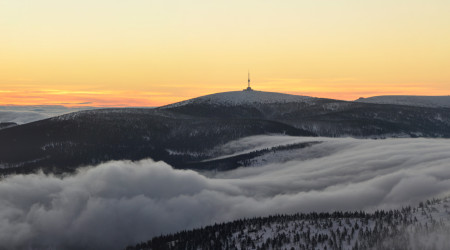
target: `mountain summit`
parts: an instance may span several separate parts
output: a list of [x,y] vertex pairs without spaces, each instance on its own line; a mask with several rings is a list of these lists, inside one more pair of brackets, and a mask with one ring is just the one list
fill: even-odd
[[294,95],[272,92],[257,91],[253,90],[254,91],[234,91],[217,93],[203,96],[195,98],[172,104],[165,106],[166,108],[170,108],[182,106],[189,104],[200,104],[221,105],[232,106],[254,104],[256,103],[261,104],[288,103],[294,102],[307,103],[313,103],[317,98],[310,97],[306,96]]

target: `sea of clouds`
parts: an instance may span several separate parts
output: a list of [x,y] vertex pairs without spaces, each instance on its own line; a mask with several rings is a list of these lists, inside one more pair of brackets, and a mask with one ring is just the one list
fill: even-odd
[[[282,136],[256,136],[227,144],[228,151],[233,153],[233,148],[243,150],[273,144],[314,141],[323,141],[308,148],[295,151],[299,158],[287,161],[278,159],[260,167],[241,168],[231,171],[207,175],[189,170],[175,170],[163,162],[155,162],[149,159],[136,162],[124,161],[115,161],[84,168],[75,174],[62,177],[42,174],[16,175],[0,180],[0,248],[11,249],[45,248],[51,246],[56,249],[117,249],[149,239],[154,236],[245,217],[263,216],[278,213],[290,213],[316,211],[389,209],[417,203],[429,198],[448,195],[450,190],[450,139],[402,139],[368,140],[344,138],[337,139],[325,138],[306,138]],[[312,154],[314,158],[302,157]]]

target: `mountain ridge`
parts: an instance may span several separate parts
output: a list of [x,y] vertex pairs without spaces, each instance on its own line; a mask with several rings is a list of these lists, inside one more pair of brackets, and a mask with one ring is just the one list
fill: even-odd
[[360,98],[354,101],[357,102],[370,103],[383,104],[391,104],[412,106],[425,107],[437,107],[450,108],[450,95],[444,96],[431,96],[409,95],[383,95],[381,96],[376,96],[364,98]]
[[[177,168],[190,168],[192,162],[199,162],[206,159],[203,152],[212,148],[243,137],[268,134],[282,134],[300,136],[352,137],[360,138],[414,137],[450,138],[450,108],[417,107],[400,105],[353,102],[258,91],[235,91],[208,95],[157,108],[120,108],[85,110],[0,130],[0,173],[28,172],[43,168],[47,171],[58,173],[74,170],[79,166],[114,160],[138,160],[149,157],[155,160],[163,160]],[[192,154],[170,154],[170,152],[192,152]],[[236,168],[238,165],[227,165],[226,169]]]
[[312,102],[316,99],[324,99],[306,96],[288,94],[275,92],[270,92],[253,90],[251,91],[237,91],[221,92],[197,97],[186,100],[179,102],[162,106],[162,108],[172,108],[195,103],[223,105],[228,105],[232,106],[248,104],[257,103],[279,103],[300,102],[307,103]]

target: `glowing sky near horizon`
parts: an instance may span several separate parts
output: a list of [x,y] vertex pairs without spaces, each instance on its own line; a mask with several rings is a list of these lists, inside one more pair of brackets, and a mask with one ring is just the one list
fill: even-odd
[[349,100],[376,95],[397,94],[422,95],[450,95],[450,0],[385,0],[371,1],[349,0],[283,0],[208,1],[204,0],[177,1],[133,0],[77,0],[0,0],[0,105],[49,104],[105,106],[157,106],[211,93],[244,89],[246,85],[247,69],[251,70],[253,89]]

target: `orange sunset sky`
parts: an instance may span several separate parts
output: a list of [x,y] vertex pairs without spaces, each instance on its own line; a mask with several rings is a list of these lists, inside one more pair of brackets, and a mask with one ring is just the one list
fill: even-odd
[[411,95],[450,95],[450,1],[446,0],[238,0],[219,1],[205,0],[76,0],[0,0],[0,105],[58,104],[70,106],[158,106],[206,94],[243,89],[246,85],[247,69],[251,71],[253,89],[349,100],[376,95],[406,94]]

